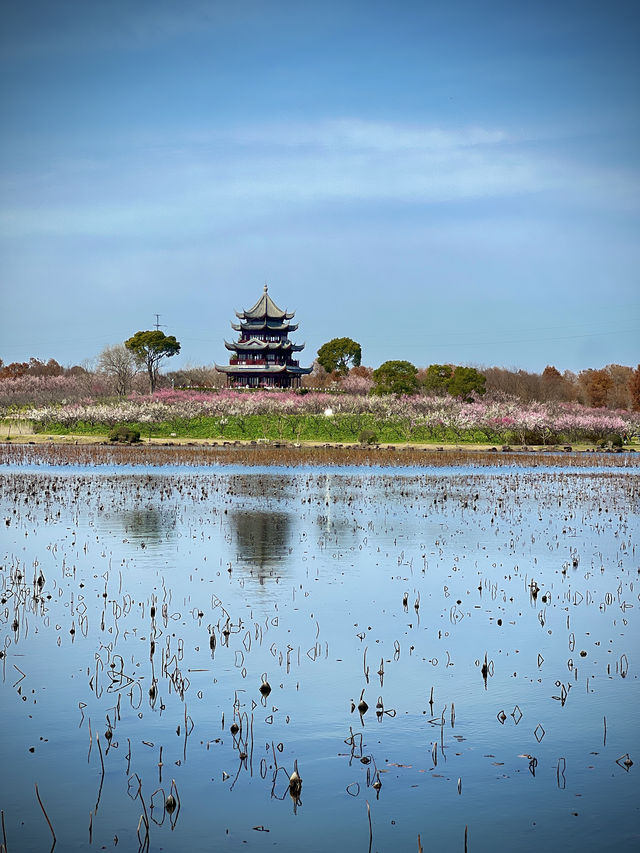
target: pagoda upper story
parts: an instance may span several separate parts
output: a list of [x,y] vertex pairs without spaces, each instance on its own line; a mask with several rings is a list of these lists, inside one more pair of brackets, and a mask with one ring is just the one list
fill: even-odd
[[303,350],[305,344],[295,344],[288,339],[289,333],[297,330],[299,325],[288,322],[294,317],[294,312],[281,311],[268,294],[268,287],[265,283],[263,294],[251,309],[235,313],[241,323],[231,323],[232,328],[241,334],[236,342],[225,342],[225,347],[232,352],[229,366],[216,366],[217,371],[227,374],[227,387],[299,387],[301,376],[310,373],[312,368],[301,368],[298,361],[293,359],[292,354]]

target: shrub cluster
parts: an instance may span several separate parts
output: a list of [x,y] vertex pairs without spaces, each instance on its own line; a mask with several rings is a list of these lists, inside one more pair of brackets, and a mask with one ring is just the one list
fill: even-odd
[[109,434],[109,441],[114,442],[132,444],[140,441],[140,432],[139,430],[127,425],[119,425],[113,428],[112,428]]

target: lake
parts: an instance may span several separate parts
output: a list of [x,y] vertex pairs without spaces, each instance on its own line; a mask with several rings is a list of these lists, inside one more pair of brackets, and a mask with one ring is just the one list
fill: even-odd
[[[0,470],[1,571],[0,801],[8,850],[50,850],[55,832],[57,850],[306,850],[448,851],[637,850],[640,845],[640,692],[637,663],[640,652],[640,468],[320,468],[7,466]],[[297,765],[301,788],[288,781]]]

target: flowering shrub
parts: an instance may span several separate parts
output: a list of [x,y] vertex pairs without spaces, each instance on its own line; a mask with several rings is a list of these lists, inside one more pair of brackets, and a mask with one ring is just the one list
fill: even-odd
[[[44,427],[57,424],[64,428],[95,428],[123,423],[140,425],[151,430],[163,425],[180,434],[192,434],[196,425],[203,436],[233,436],[255,437],[261,431],[267,437],[356,439],[363,429],[374,429],[383,441],[477,440],[543,444],[555,440],[598,440],[613,434],[632,434],[640,429],[640,413],[587,408],[575,403],[521,403],[510,398],[465,402],[447,397],[334,395],[318,392],[303,394],[262,390],[250,393],[224,390],[216,394],[194,391],[162,390],[151,396],[136,395],[112,403],[79,399],[62,404],[33,405],[20,411],[20,416]],[[1,415],[10,412],[5,402]],[[332,417],[324,416],[327,409],[332,409]]]
[[351,374],[344,379],[343,379],[340,386],[342,391],[352,394],[358,394],[365,395],[369,393],[374,384],[373,380],[367,377],[355,374]]
[[4,414],[13,407],[29,405],[43,406],[53,403],[68,403],[91,400],[109,393],[109,386],[106,378],[93,374],[86,373],[81,375],[69,375],[43,376],[26,374],[15,378],[6,378],[0,381],[0,414]]

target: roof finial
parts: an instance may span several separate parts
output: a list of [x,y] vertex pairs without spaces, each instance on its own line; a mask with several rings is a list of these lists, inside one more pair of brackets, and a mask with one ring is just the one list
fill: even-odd
[[267,293],[268,291],[268,286],[266,281],[265,280],[264,288],[264,292]]

